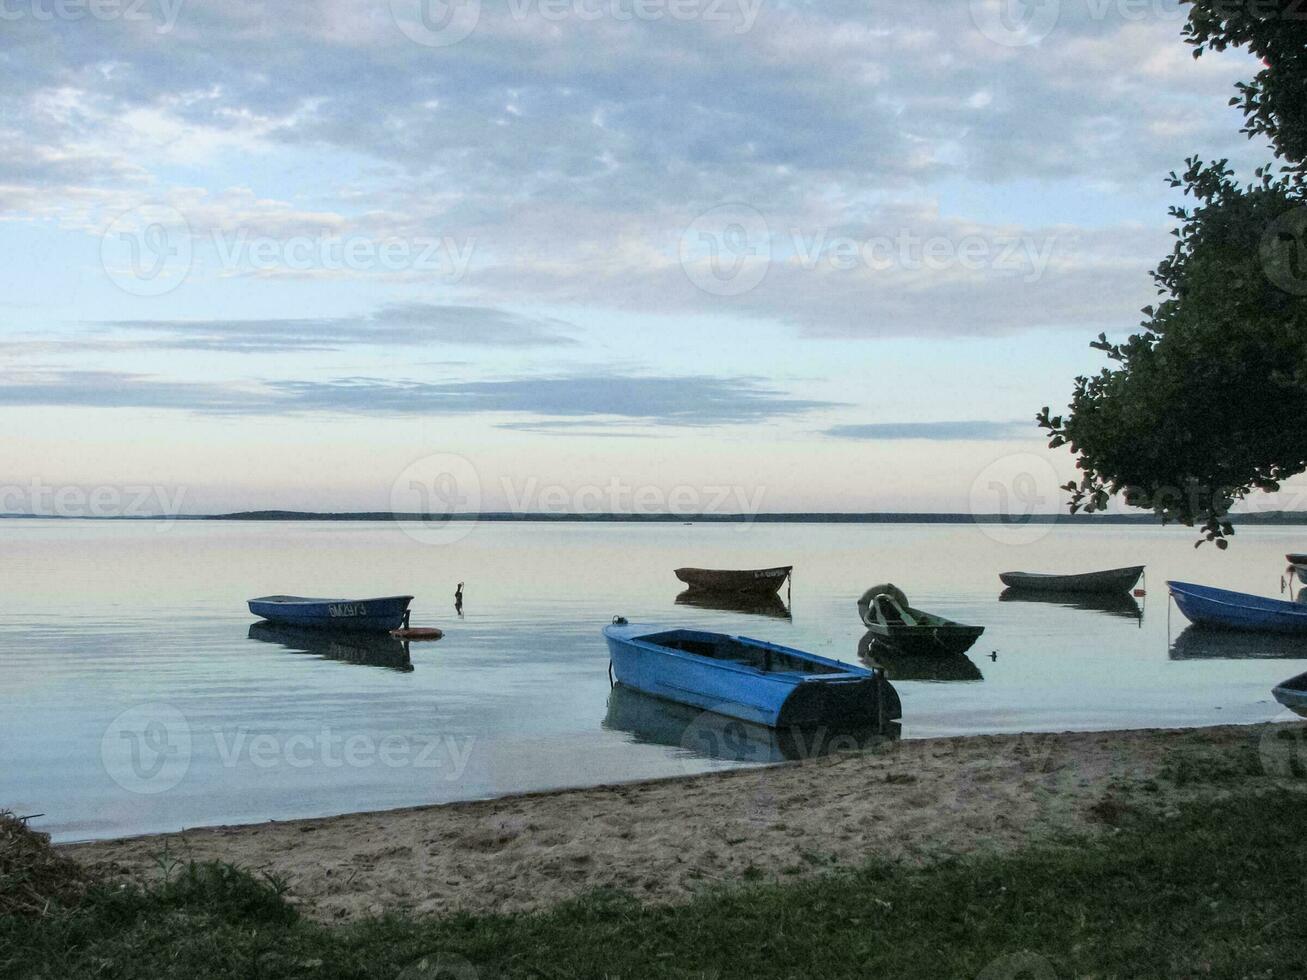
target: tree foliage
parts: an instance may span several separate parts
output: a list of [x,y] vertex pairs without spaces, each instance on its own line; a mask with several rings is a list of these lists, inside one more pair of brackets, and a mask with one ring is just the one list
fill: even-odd
[[1307,0],[1194,0],[1184,35],[1196,54],[1238,45],[1262,57],[1264,67],[1252,81],[1240,83],[1231,104],[1243,107],[1246,134],[1267,137],[1280,163],[1259,168],[1252,183],[1239,184],[1225,160],[1187,159],[1185,171],[1167,178],[1194,203],[1169,210],[1178,222],[1173,249],[1152,274],[1162,299],[1145,309],[1140,331],[1117,345],[1102,335],[1092,344],[1114,363],[1094,377],[1077,377],[1068,413],[1054,417],[1046,406],[1036,417],[1055,447],[1067,445],[1077,456],[1082,479],[1068,484],[1072,512],[1101,510],[1118,493],[1129,506],[1152,509],[1164,522],[1202,523],[1206,539],[1224,548],[1233,529],[1226,516],[1232,503],[1254,491],[1276,491],[1283,480],[1307,469],[1307,123]]

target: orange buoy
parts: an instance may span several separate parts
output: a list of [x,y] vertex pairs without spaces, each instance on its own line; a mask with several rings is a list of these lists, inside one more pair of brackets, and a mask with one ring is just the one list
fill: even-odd
[[401,639],[412,640],[439,640],[444,636],[443,631],[437,628],[406,628],[392,630],[390,635]]

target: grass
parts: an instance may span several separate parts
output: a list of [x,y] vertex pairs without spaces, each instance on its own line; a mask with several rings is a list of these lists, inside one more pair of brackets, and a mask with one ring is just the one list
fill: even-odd
[[756,884],[718,890],[680,907],[644,907],[625,894],[599,893],[537,915],[418,918],[394,915],[351,925],[327,926],[301,919],[285,901],[283,885],[222,865],[186,865],[148,889],[94,887],[78,904],[43,914],[0,917],[0,975],[27,978],[353,978],[483,980],[504,977],[563,978],[892,977],[896,978],[1239,977],[1303,977],[1302,940],[1307,924],[1301,892],[1307,873],[1307,814],[1302,793],[1276,790],[1184,807],[1169,819],[1118,806],[1104,807],[1105,835],[1013,855],[970,858],[924,869],[873,863],[858,871],[782,884]]

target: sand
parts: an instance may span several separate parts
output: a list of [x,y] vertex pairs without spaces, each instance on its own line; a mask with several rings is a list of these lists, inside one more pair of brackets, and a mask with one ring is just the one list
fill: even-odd
[[425,912],[535,910],[600,887],[620,888],[650,901],[681,901],[708,887],[741,880],[786,879],[854,866],[872,857],[922,863],[979,851],[1003,851],[1073,833],[1112,833],[1112,815],[1130,807],[1167,811],[1181,801],[1293,782],[1303,745],[1300,729],[1278,739],[1270,726],[1023,735],[904,741],[873,751],[847,753],[809,761],[684,778],[517,796],[493,800],[254,825],[196,829],[174,834],[66,845],[65,854],[144,880],[160,874],[159,854],[181,859],[219,859],[280,876],[289,884],[291,898],[309,916],[332,921],[400,910]]

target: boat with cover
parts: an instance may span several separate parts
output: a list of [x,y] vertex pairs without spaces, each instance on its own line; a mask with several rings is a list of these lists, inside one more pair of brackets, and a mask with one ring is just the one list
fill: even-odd
[[740,570],[707,569],[687,567],[675,569],[674,574],[691,589],[709,593],[761,595],[777,594],[782,584],[791,576],[792,566],[780,566],[771,568]]
[[614,682],[653,696],[769,727],[809,727],[813,726],[874,727],[901,716],[899,697],[882,673],[761,640],[694,629],[629,623],[620,616],[602,630],[610,652]]
[[999,573],[1000,580],[1009,588],[1029,591],[1071,593],[1091,593],[1098,594],[1128,592],[1135,586],[1146,567],[1141,565],[1092,572],[1068,574],[1017,572]]
[[984,632],[984,627],[964,624],[912,607],[902,591],[889,582],[867,589],[857,602],[859,617],[872,635],[906,653],[925,655],[960,654],[969,649]]
[[1167,583],[1171,596],[1182,613],[1195,624],[1221,629],[1298,634],[1307,634],[1307,604],[1287,601],[1189,583],[1171,581]]
[[283,595],[277,595],[248,600],[251,613],[269,621],[297,626],[353,632],[389,632],[407,624],[412,596],[395,596],[365,599],[347,599],[313,598]]

